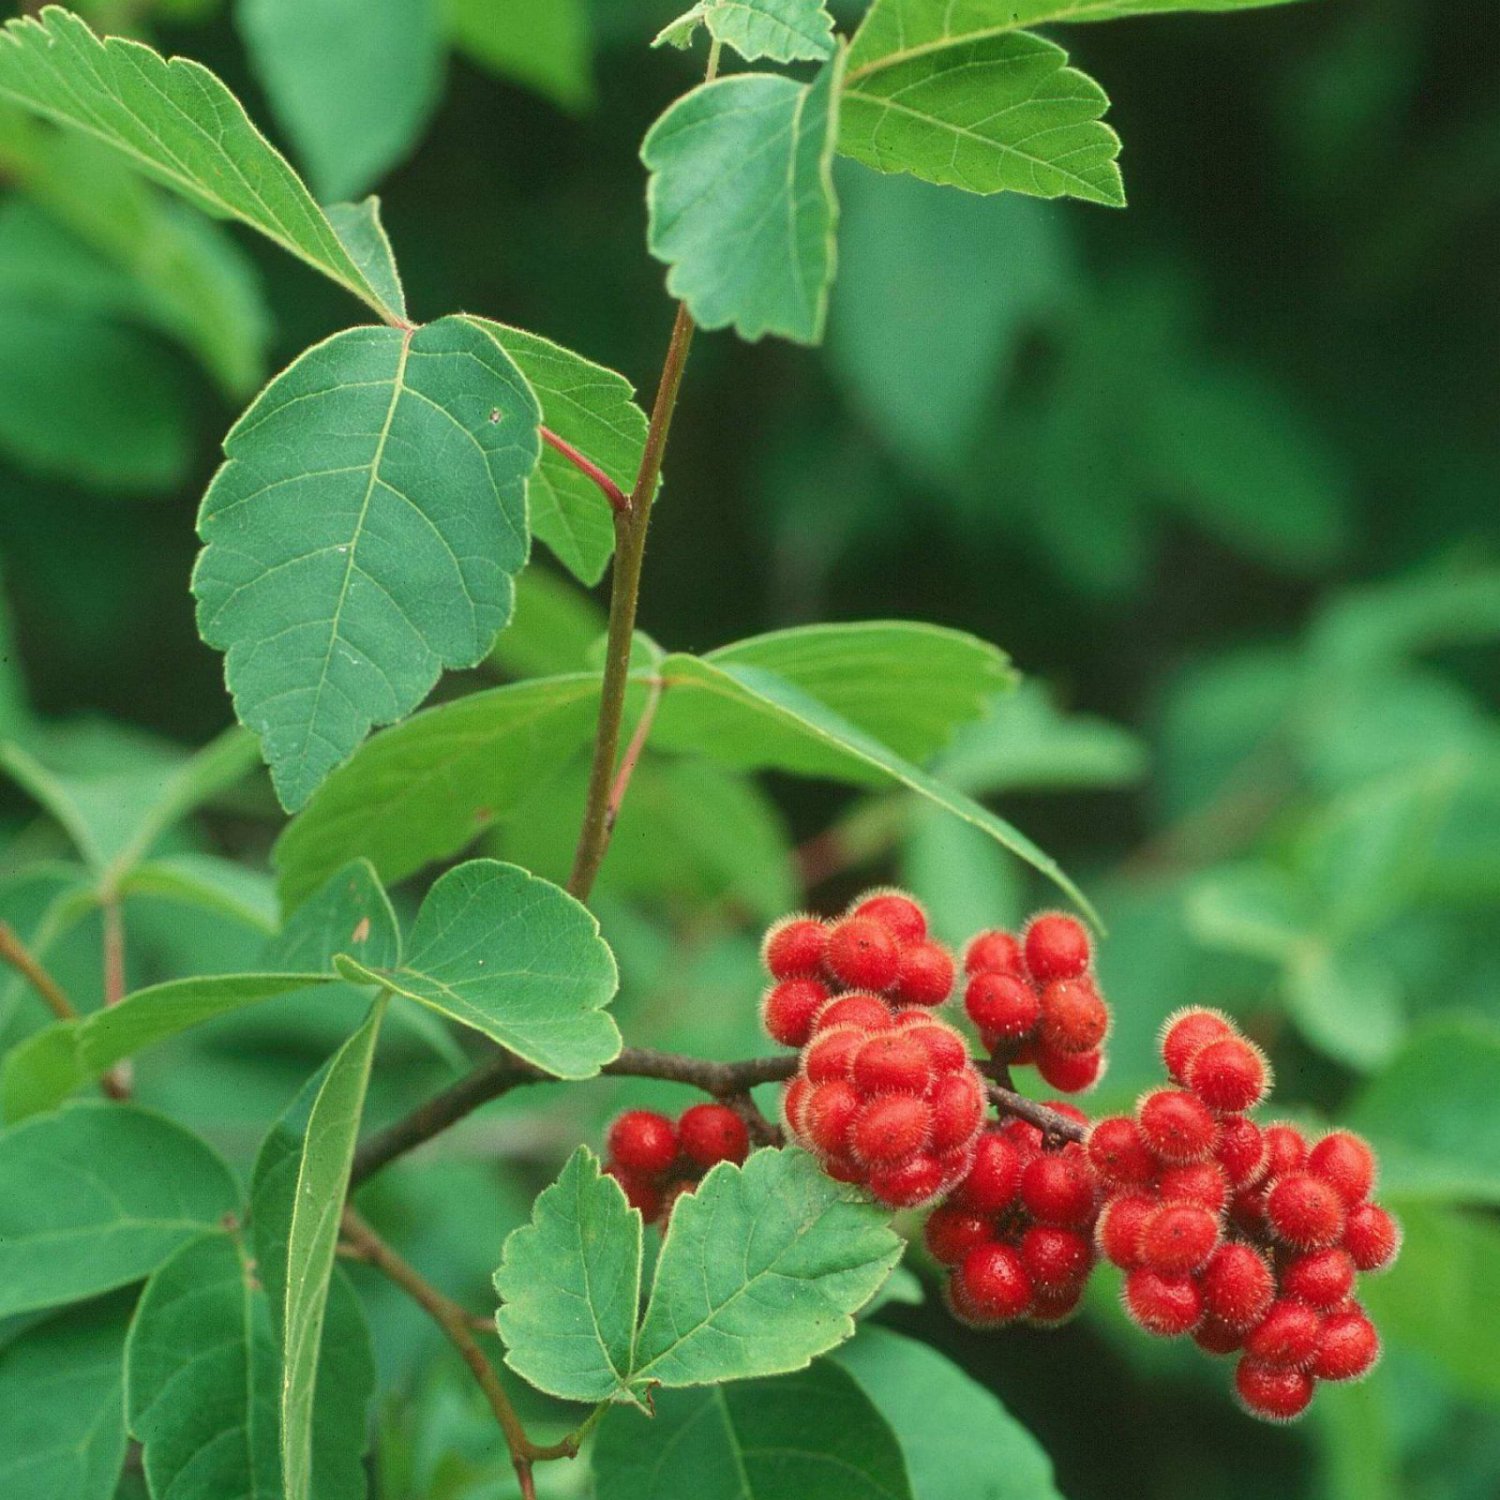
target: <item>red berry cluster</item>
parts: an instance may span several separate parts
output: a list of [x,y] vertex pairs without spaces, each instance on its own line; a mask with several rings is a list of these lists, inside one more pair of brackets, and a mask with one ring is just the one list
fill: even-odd
[[675,1123],[664,1114],[646,1110],[629,1110],[617,1117],[607,1135],[608,1157],[604,1170],[620,1184],[630,1205],[640,1211],[645,1222],[666,1222],[678,1197],[693,1191],[708,1170],[722,1161],[742,1163],[748,1155],[750,1142],[746,1123],[733,1109],[718,1103],[703,1103],[687,1107]]
[[1377,1331],[1352,1294],[1357,1273],[1381,1270],[1395,1258],[1400,1234],[1390,1214],[1369,1201],[1376,1161],[1368,1145],[1349,1132],[1335,1131],[1311,1146],[1295,1127],[1279,1122],[1261,1128],[1246,1113],[1270,1091],[1270,1067],[1260,1050],[1219,1013],[1196,1007],[1169,1017],[1160,1043],[1168,1074],[1179,1087],[1154,1090],[1139,1100],[1134,1116],[1102,1119],[1089,1132],[1086,1154],[1109,1193],[1095,1228],[1099,1253],[1125,1271],[1124,1302],[1130,1317],[1149,1333],[1167,1338],[1189,1333],[1200,1347],[1218,1356],[1237,1352],[1236,1390],[1247,1411],[1268,1420],[1290,1421],[1308,1407],[1317,1380],[1350,1380],[1367,1373],[1380,1353]]
[[763,1023],[772,1039],[801,1050],[798,1072],[786,1087],[782,1109],[791,1132],[839,1180],[859,1183],[888,1206],[913,1208],[951,1190],[968,1173],[986,1109],[984,1087],[962,1035],[930,1014],[952,993],[956,964],[946,949],[928,938],[926,917],[918,903],[898,891],[876,891],[857,901],[844,917],[830,924],[808,916],[791,917],[768,932],[762,956],[774,982],[763,1000]]
[[1098,1082],[1104,1070],[1104,1047],[1111,1016],[1091,971],[1092,955],[1088,933],[1077,920],[1062,914],[1044,913],[1031,920],[1020,939],[1002,930],[982,932],[971,941],[964,957],[968,976],[964,1005],[984,1044],[999,1063],[1034,1065],[1049,1086],[1070,1093],[1086,1090]]

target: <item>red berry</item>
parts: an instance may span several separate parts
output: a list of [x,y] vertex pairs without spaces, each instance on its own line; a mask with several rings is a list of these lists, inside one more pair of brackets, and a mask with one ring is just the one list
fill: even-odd
[[1065,914],[1045,913],[1034,918],[1024,933],[1023,948],[1027,970],[1040,985],[1056,980],[1076,979],[1087,972],[1091,959],[1091,946],[1087,931],[1080,922]]
[[1306,1172],[1295,1172],[1272,1182],[1267,1196],[1266,1213],[1273,1232],[1284,1242],[1297,1248],[1308,1249],[1336,1244],[1346,1230],[1344,1202],[1330,1185]]
[[1281,1272],[1281,1288],[1284,1293],[1320,1309],[1331,1308],[1344,1301],[1352,1292],[1355,1276],[1355,1266],[1347,1252],[1337,1248],[1324,1248],[1296,1256],[1284,1265]]
[[1162,1169],[1156,1183],[1157,1191],[1162,1200],[1198,1204],[1217,1215],[1226,1207],[1229,1195],[1229,1185],[1222,1168],[1213,1160],[1172,1166]]
[[1027,1163],[1021,1174],[1020,1197],[1028,1212],[1040,1223],[1066,1227],[1080,1226],[1089,1222],[1094,1214],[1095,1180],[1086,1156],[1078,1146],[1072,1145],[1059,1152],[1041,1154]]
[[1312,1397],[1315,1381],[1306,1371],[1274,1366],[1248,1356],[1241,1359],[1236,1368],[1235,1381],[1236,1391],[1242,1405],[1249,1414],[1268,1421],[1289,1422],[1301,1414],[1307,1407]]
[[826,962],[829,970],[840,982],[854,989],[885,991],[895,982],[899,971],[900,944],[884,925],[867,917],[848,917],[838,923],[829,934]]
[[1168,1202],[1158,1206],[1144,1223],[1140,1243],[1140,1259],[1146,1267],[1169,1277],[1197,1270],[1206,1262],[1218,1244],[1220,1233],[1219,1221],[1216,1215],[1199,1204]]
[[1158,1206],[1155,1199],[1140,1193],[1124,1193],[1109,1199],[1100,1214],[1096,1228],[1096,1242],[1102,1255],[1118,1268],[1129,1270],[1141,1264],[1141,1242],[1145,1223]]
[[998,1127],[1001,1134],[1012,1143],[1020,1154],[1023,1165],[1042,1151],[1044,1143],[1044,1134],[1040,1127],[1016,1116],[1005,1121]]
[[1048,1047],[1037,1046],[1035,1064],[1042,1079],[1052,1087],[1068,1093],[1083,1092],[1093,1087],[1104,1074],[1104,1059],[1102,1051],[1082,1052],[1058,1052]]
[[1037,1286],[1027,1318],[1031,1325],[1042,1328],[1055,1328],[1073,1317],[1080,1307],[1083,1288],[1079,1285],[1057,1293],[1051,1293]]
[[931,1145],[933,1151],[942,1155],[961,1147],[973,1140],[983,1123],[985,1111],[985,1096],[977,1075],[970,1071],[943,1076],[935,1085],[929,1095],[933,1121]]
[[1160,1337],[1174,1337],[1188,1332],[1197,1324],[1203,1313],[1202,1297],[1193,1279],[1188,1276],[1165,1276],[1148,1268],[1142,1267],[1128,1271],[1123,1288],[1124,1304],[1129,1315],[1147,1332]]
[[805,1077],[798,1075],[788,1082],[782,1093],[782,1116],[793,1133],[800,1136],[805,1134],[805,1125],[803,1115],[808,1096],[812,1086]]
[[1204,1318],[1190,1334],[1195,1344],[1207,1353],[1220,1356],[1239,1351],[1243,1346],[1243,1332],[1206,1313]]
[[1243,1116],[1232,1116],[1221,1121],[1219,1142],[1214,1154],[1233,1187],[1249,1186],[1260,1180],[1266,1164],[1267,1154],[1262,1132],[1255,1122]]
[[901,953],[897,978],[893,992],[895,998],[905,1004],[928,1007],[937,1006],[947,1000],[952,991],[955,977],[955,967],[953,959],[946,949],[935,943],[923,941],[910,944]]
[[1091,982],[1087,978],[1053,980],[1041,991],[1038,1039],[1042,1046],[1051,1051],[1070,1054],[1090,1053],[1098,1049],[1107,1035],[1109,1024],[1109,1010]]
[[1092,1265],[1092,1247],[1088,1238],[1074,1230],[1035,1224],[1024,1232],[1018,1247],[1023,1264],[1038,1290],[1054,1294],[1080,1286]]
[[1278,1297],[1271,1305],[1264,1317],[1248,1334],[1245,1341],[1246,1352],[1257,1360],[1280,1366],[1305,1367],[1316,1353],[1322,1330],[1323,1317],[1311,1306],[1294,1298]]
[[920,943],[926,938],[928,929],[926,916],[920,904],[902,892],[892,889],[870,892],[851,907],[850,916],[873,920],[885,927],[901,945]]
[[1385,1210],[1374,1204],[1362,1203],[1349,1211],[1342,1241],[1343,1247],[1349,1254],[1358,1270],[1362,1272],[1382,1271],[1393,1262],[1400,1248],[1401,1232],[1396,1220]]
[[961,1284],[965,1304],[975,1310],[984,1321],[995,1323],[1011,1321],[1024,1313],[1032,1299],[1033,1285],[1018,1252],[1008,1245],[987,1244],[971,1250],[957,1268],[956,1277]]
[[802,1072],[813,1084],[847,1076],[854,1055],[868,1038],[869,1032],[851,1025],[841,1025],[818,1033],[802,1054]]
[[689,1107],[679,1118],[677,1128],[682,1151],[696,1165],[706,1169],[725,1161],[741,1164],[749,1154],[749,1136],[746,1124],[734,1110],[725,1105],[705,1103]]
[[612,1162],[604,1167],[604,1175],[611,1177],[621,1186],[629,1206],[638,1210],[645,1222],[651,1223],[660,1215],[662,1208],[662,1194],[657,1188],[644,1178],[626,1169],[617,1162]]
[[1169,1015],[1161,1030],[1160,1040],[1162,1056],[1169,1075],[1180,1084],[1186,1081],[1186,1068],[1192,1056],[1205,1044],[1236,1034],[1234,1026],[1221,1012],[1202,1007],[1186,1007]]
[[833,1156],[847,1155],[849,1129],[861,1102],[859,1094],[851,1083],[844,1079],[835,1079],[812,1086],[802,1111],[803,1131],[809,1142],[817,1151]]
[[905,1095],[894,1094],[876,1097],[862,1104],[855,1116],[849,1132],[850,1150],[855,1159],[871,1166],[894,1166],[925,1149],[931,1133],[931,1109],[922,1100]]
[[822,1165],[825,1174],[837,1181],[849,1184],[863,1184],[866,1176],[865,1169],[846,1155],[831,1155],[823,1160]]
[[1044,1105],[1055,1113],[1063,1116],[1086,1129],[1091,1125],[1090,1117],[1078,1106],[1068,1101],[1054,1098],[1042,1101]]
[[964,963],[965,971],[970,974],[986,972],[1023,976],[1025,972],[1021,946],[1016,937],[1006,931],[992,930],[979,933],[970,942],[965,950]]
[[658,1221],[664,1233],[675,1208],[682,1197],[690,1195],[696,1190],[696,1182],[689,1180],[680,1180],[669,1185],[662,1197],[662,1205]]
[[1334,1381],[1357,1379],[1372,1368],[1380,1353],[1380,1340],[1375,1327],[1364,1313],[1356,1309],[1331,1315],[1325,1320],[1310,1372],[1319,1379]]
[[1241,1112],[1254,1106],[1266,1095],[1270,1081],[1269,1063],[1258,1047],[1241,1037],[1227,1037],[1206,1044],[1193,1053],[1187,1064],[1185,1076],[1189,1088],[1211,1109],[1221,1113]]
[[962,1260],[968,1251],[980,1245],[992,1242],[995,1238],[990,1217],[950,1204],[935,1209],[929,1216],[924,1227],[924,1239],[930,1253],[942,1264],[953,1265]]
[[1217,1321],[1237,1330],[1244,1331],[1258,1324],[1271,1306],[1275,1293],[1275,1280],[1268,1264],[1261,1254],[1248,1245],[1238,1242],[1229,1242],[1220,1245],[1213,1253],[1199,1277],[1206,1312]]
[[1348,1131],[1335,1131],[1324,1137],[1309,1152],[1306,1164],[1308,1171],[1333,1186],[1347,1204],[1353,1206],[1368,1198],[1375,1182],[1376,1163],[1373,1151],[1361,1138]]
[[962,1035],[952,1028],[927,1016],[925,1012],[918,1012],[922,1021],[907,1028],[907,1033],[925,1047],[934,1069],[939,1075],[967,1071],[970,1060],[969,1051]]
[[1263,1184],[1255,1187],[1241,1190],[1232,1196],[1229,1207],[1229,1216],[1231,1223],[1245,1234],[1258,1238],[1262,1237],[1267,1230],[1266,1207],[1268,1188]]
[[1012,1141],[998,1131],[990,1131],[981,1136],[976,1144],[974,1159],[967,1174],[955,1193],[955,1202],[976,1212],[993,1214],[1009,1206],[1014,1200],[1019,1189],[1022,1163],[1020,1154]]
[[819,919],[797,915],[782,920],[769,929],[763,942],[762,957],[768,972],[776,979],[816,976],[824,965],[828,939],[828,929]]
[[1146,1146],[1135,1121],[1129,1117],[1119,1116],[1101,1120],[1093,1126],[1088,1136],[1086,1149],[1096,1172],[1107,1183],[1118,1185],[1144,1184],[1150,1182],[1156,1171],[1156,1161]]
[[894,1021],[888,1006],[878,996],[862,993],[850,993],[829,1001],[817,1015],[813,1027],[814,1035],[835,1026],[852,1025],[869,1032],[881,1031],[894,1028]]
[[1183,1163],[1203,1159],[1211,1153],[1217,1143],[1218,1126],[1211,1112],[1195,1095],[1185,1091],[1162,1089],[1145,1095],[1138,1106],[1137,1119],[1145,1144],[1159,1160],[1168,1163]]
[[762,1025],[768,1036],[782,1045],[799,1048],[805,1045],[811,1036],[815,1018],[829,1000],[829,991],[821,981],[808,977],[795,977],[778,982],[767,990],[762,1005]]
[[865,1040],[854,1053],[851,1064],[851,1077],[857,1089],[867,1095],[898,1093],[922,1095],[934,1077],[928,1050],[908,1032],[893,1030]]
[[1031,1035],[1040,1017],[1040,1001],[1035,990],[1022,979],[1010,974],[981,971],[970,979],[965,991],[965,1009],[970,1018],[981,1031],[1008,1041],[1016,1041]]
[[940,1155],[939,1159],[943,1172],[943,1189],[945,1193],[952,1192],[967,1176],[973,1165],[976,1141],[971,1141],[958,1148]]
[[880,1201],[894,1208],[915,1208],[930,1202],[943,1191],[945,1184],[944,1168],[938,1158],[927,1152],[921,1152],[893,1166],[876,1166],[870,1170],[866,1184],[870,1192]]
[[1306,1161],[1307,1145],[1304,1137],[1295,1127],[1278,1121],[1264,1128],[1263,1139],[1266,1153],[1265,1176],[1272,1178],[1282,1177],[1300,1169]]
[[648,1177],[659,1175],[670,1168],[677,1156],[677,1138],[672,1122],[660,1113],[644,1110],[631,1110],[620,1115],[610,1127],[607,1139],[609,1152],[614,1161],[629,1172]]

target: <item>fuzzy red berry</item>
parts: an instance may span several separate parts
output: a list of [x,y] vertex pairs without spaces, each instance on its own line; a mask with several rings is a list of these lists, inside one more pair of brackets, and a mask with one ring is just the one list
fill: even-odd
[[1390,1265],[1399,1251],[1401,1232],[1396,1220],[1385,1210],[1374,1204],[1363,1203],[1349,1211],[1342,1241],[1343,1248],[1349,1253],[1357,1269],[1362,1272],[1380,1271]]
[[1034,1060],[1039,1074],[1050,1087],[1069,1093],[1083,1092],[1095,1086],[1104,1073],[1104,1057],[1102,1051],[1080,1052],[1059,1052],[1049,1047],[1038,1046]]
[[797,915],[779,921],[767,932],[762,949],[763,961],[769,973],[776,979],[817,976],[825,961],[829,931],[822,921],[812,917]]
[[734,1110],[725,1105],[705,1103],[689,1107],[679,1118],[677,1128],[681,1150],[695,1165],[706,1169],[724,1161],[742,1163],[749,1153],[749,1136],[746,1124]]
[[976,1212],[992,1214],[1008,1207],[1014,1200],[1019,1189],[1022,1161],[1015,1144],[1003,1134],[993,1130],[981,1136],[975,1147],[974,1159],[967,1174],[955,1193],[955,1202]]
[[1307,1170],[1335,1188],[1346,1204],[1353,1206],[1368,1198],[1375,1182],[1376,1164],[1374,1153],[1365,1141],[1348,1131],[1335,1131],[1324,1137],[1309,1152],[1306,1164]]
[[986,972],[1024,977],[1025,969],[1021,946],[1015,935],[999,930],[979,932],[969,943],[964,954],[964,969],[969,974]]
[[1274,1366],[1248,1356],[1241,1359],[1236,1368],[1235,1381],[1236,1391],[1241,1403],[1249,1414],[1268,1421],[1289,1422],[1301,1414],[1311,1401],[1315,1383],[1311,1375],[1303,1370]]
[[900,945],[887,927],[867,917],[848,917],[838,923],[829,935],[826,963],[829,970],[841,983],[853,989],[885,991],[894,983],[899,971]]
[[1186,1066],[1185,1080],[1189,1088],[1211,1109],[1221,1113],[1241,1112],[1254,1106],[1265,1096],[1270,1082],[1269,1064],[1260,1049],[1242,1037],[1226,1037],[1206,1044],[1193,1053]]
[[1141,1265],[1141,1241],[1145,1223],[1157,1207],[1156,1200],[1144,1194],[1124,1193],[1111,1198],[1105,1205],[1097,1222],[1095,1236],[1101,1254],[1114,1265],[1122,1269],[1129,1270]]
[[1266,1165],[1267,1153],[1261,1129],[1253,1121],[1243,1116],[1231,1116],[1221,1122],[1219,1141],[1214,1154],[1233,1187],[1245,1187],[1260,1181]]
[[1193,1279],[1188,1276],[1166,1276],[1142,1266],[1127,1273],[1123,1290],[1124,1305],[1130,1317],[1149,1333],[1161,1337],[1175,1337],[1189,1332],[1200,1320],[1203,1310],[1202,1297]]
[[1190,1333],[1194,1343],[1205,1352],[1212,1355],[1221,1356],[1242,1350],[1243,1344],[1243,1331],[1232,1327],[1208,1313]]
[[843,995],[829,1001],[817,1014],[812,1033],[817,1034],[837,1026],[854,1026],[868,1032],[894,1029],[894,1019],[887,1004],[875,995],[857,992]]
[[656,1176],[668,1170],[676,1159],[678,1150],[677,1136],[671,1120],[656,1111],[630,1110],[620,1115],[611,1126],[606,1140],[612,1160],[629,1172],[648,1177]]
[[802,1110],[803,1132],[811,1145],[820,1152],[833,1156],[847,1155],[849,1129],[861,1103],[860,1096],[851,1083],[844,1079],[833,1079],[812,1086]]
[[762,1006],[762,1022],[764,1030],[771,1039],[786,1046],[799,1048],[805,1045],[811,1036],[815,1018],[829,1000],[829,991],[821,981],[810,977],[794,977],[778,982],[766,991]]
[[1357,1309],[1333,1314],[1325,1320],[1311,1366],[1311,1373],[1319,1379],[1338,1381],[1358,1379],[1372,1368],[1380,1354],[1380,1340],[1375,1327],[1363,1312]]
[[1083,1287],[1079,1285],[1056,1293],[1050,1293],[1038,1285],[1026,1317],[1027,1323],[1040,1328],[1054,1328],[1068,1321],[1078,1312],[1081,1302]]
[[1273,1232],[1285,1243],[1304,1250],[1336,1244],[1345,1231],[1346,1221],[1343,1201],[1330,1185],[1306,1172],[1294,1172],[1271,1183],[1266,1202],[1267,1217]]
[[867,1095],[898,1093],[922,1095],[934,1078],[931,1058],[926,1048],[908,1032],[890,1031],[875,1036],[863,1042],[854,1053],[851,1062],[851,1077],[857,1089]]
[[1093,1261],[1092,1246],[1087,1237],[1075,1230],[1043,1225],[1033,1225],[1023,1233],[1018,1248],[1023,1263],[1038,1291],[1057,1293],[1072,1289],[1086,1278]]
[[946,1001],[952,992],[955,978],[955,965],[951,954],[939,944],[922,941],[910,944],[902,951],[893,992],[895,998],[905,1004],[934,1008]]
[[604,1167],[604,1175],[611,1177],[617,1182],[623,1191],[629,1206],[639,1211],[646,1222],[651,1223],[660,1215],[663,1204],[661,1191],[643,1177],[626,1169],[617,1162],[612,1162]]
[[855,1116],[849,1132],[850,1150],[855,1159],[871,1166],[893,1166],[914,1155],[926,1146],[931,1134],[931,1110],[922,1100],[906,1095],[895,1094],[876,1097],[862,1104]]
[[1163,1088],[1145,1095],[1138,1106],[1137,1119],[1145,1144],[1159,1160],[1166,1163],[1184,1163],[1203,1159],[1211,1153],[1217,1143],[1218,1125],[1210,1110],[1193,1093]]
[[1186,1082],[1186,1068],[1193,1055],[1208,1043],[1236,1034],[1234,1026],[1221,1012],[1202,1007],[1190,1007],[1176,1011],[1168,1017],[1162,1028],[1160,1038],[1161,1052],[1169,1075],[1180,1084]]
[[1300,1131],[1288,1124],[1277,1122],[1263,1128],[1263,1141],[1266,1154],[1265,1175],[1270,1178],[1283,1177],[1302,1168],[1307,1158],[1307,1143]]
[[928,1217],[924,1227],[924,1240],[929,1251],[937,1261],[946,1265],[956,1265],[974,1247],[992,1242],[995,1238],[992,1221],[988,1216],[950,1204],[935,1209]]
[[1119,1186],[1149,1183],[1156,1171],[1156,1161],[1146,1146],[1135,1121],[1129,1117],[1119,1116],[1099,1120],[1092,1128],[1087,1138],[1086,1149],[1095,1171],[1106,1183]]
[[1293,1257],[1282,1267],[1281,1286],[1284,1293],[1321,1309],[1331,1308],[1343,1302],[1352,1292],[1355,1276],[1355,1266],[1347,1252],[1337,1248],[1323,1248]]
[[1086,979],[1055,979],[1041,990],[1038,1038],[1042,1046],[1053,1051],[1070,1054],[1090,1053],[1098,1049],[1107,1035],[1110,1012],[1092,982]]
[[1220,1235],[1219,1221],[1216,1215],[1200,1205],[1191,1203],[1167,1202],[1156,1208],[1143,1225],[1140,1243],[1140,1256],[1143,1266],[1169,1276],[1195,1271],[1204,1265],[1218,1244]]
[[867,1180],[867,1188],[878,1200],[893,1208],[916,1208],[930,1202],[944,1190],[946,1181],[943,1165],[937,1157],[924,1151],[894,1165],[875,1166],[870,1170]]
[[1268,1188],[1264,1183],[1255,1187],[1240,1190],[1231,1197],[1228,1213],[1231,1224],[1246,1235],[1259,1238],[1267,1232],[1266,1207]]
[[1205,1207],[1216,1215],[1225,1208],[1229,1197],[1229,1183],[1221,1167],[1213,1159],[1162,1168],[1156,1183],[1157,1191],[1162,1200],[1192,1203]]
[[1070,916],[1057,913],[1045,913],[1034,918],[1025,931],[1023,949],[1027,970],[1038,983],[1045,984],[1051,981],[1075,979],[1087,973],[1092,957],[1089,936],[1082,924]]
[[833,1079],[847,1077],[854,1055],[869,1038],[869,1033],[864,1029],[850,1025],[841,1025],[818,1033],[802,1053],[802,1072],[812,1083],[819,1083]]
[[1041,1154],[1027,1163],[1021,1174],[1020,1195],[1022,1203],[1037,1222],[1062,1227],[1075,1227],[1087,1223],[1093,1216],[1096,1182],[1086,1157],[1080,1148],[1074,1145],[1059,1152]]
[[782,1093],[782,1116],[793,1133],[800,1136],[805,1134],[803,1112],[812,1085],[805,1077],[798,1075],[788,1082]]
[[934,1085],[928,1097],[932,1112],[931,1148],[941,1156],[973,1140],[983,1123],[985,1110],[985,1097],[977,1075],[970,1071],[946,1075]]
[[892,889],[871,892],[857,902],[850,910],[850,916],[873,920],[885,927],[901,945],[920,943],[926,938],[928,929],[927,918],[920,904],[905,893]]
[[1278,1297],[1271,1305],[1264,1317],[1246,1336],[1245,1351],[1256,1359],[1273,1365],[1304,1367],[1311,1361],[1319,1343],[1323,1321],[1322,1315],[1310,1305],[1290,1297]]
[[1017,1251],[1008,1245],[988,1244],[972,1249],[960,1264],[955,1274],[962,1288],[964,1302],[986,1321],[996,1323],[1011,1321],[1024,1313],[1032,1299],[1033,1283]]
[[1241,1331],[1254,1327],[1264,1318],[1275,1297],[1275,1280],[1266,1259],[1251,1246],[1238,1242],[1228,1242],[1220,1245],[1213,1253],[1199,1277],[1206,1312],[1220,1322]]
[[906,1028],[909,1035],[925,1047],[934,1070],[940,1075],[966,1071],[970,1061],[968,1047],[961,1034],[940,1022],[932,1020],[923,1013],[923,1021]]
[[1036,1027],[1040,1014],[1040,1001],[1036,991],[1022,979],[1010,974],[981,971],[970,979],[965,991],[964,1001],[967,1014],[981,1031],[1007,1041],[1015,1041],[1030,1036]]

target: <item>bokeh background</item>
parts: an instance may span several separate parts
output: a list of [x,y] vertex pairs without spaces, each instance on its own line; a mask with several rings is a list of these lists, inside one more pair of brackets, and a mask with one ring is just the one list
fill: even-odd
[[[1410,1234],[1405,1260],[1371,1293],[1390,1351],[1361,1387],[1326,1392],[1296,1430],[1262,1428],[1233,1410],[1222,1367],[1129,1330],[1103,1287],[1085,1318],[1058,1335],[971,1335],[929,1298],[881,1314],[938,1345],[996,1392],[1047,1448],[1067,1497],[1488,1500],[1500,1485],[1500,657],[1499,297],[1500,11],[1479,0],[1318,0],[1239,16],[1180,16],[1074,29],[1062,40],[1112,95],[1130,209],[969,197],[839,163],[840,264],[824,348],[702,337],[694,352],[652,537],[641,625],[669,648],[703,649],[782,624],[901,615],[964,628],[1005,647],[1027,683],[945,753],[943,772],[1020,824],[1082,881],[1110,922],[1100,966],[1119,1026],[1100,1107],[1123,1105],[1154,1076],[1152,1033],[1169,1009],[1192,1000],[1227,1006],[1272,1050],[1287,1111],[1350,1122],[1378,1139]],[[0,666],[0,730],[82,775],[164,761],[230,722],[219,657],[197,641],[188,590],[195,510],[227,428],[261,379],[357,314],[343,295],[268,246],[141,198],[134,232],[101,210],[140,190],[119,171],[72,193],[39,168],[35,138],[0,112],[0,559],[8,633]],[[511,0],[502,46],[454,0],[452,52],[419,92],[406,154],[377,181],[416,317],[469,309],[541,332],[651,387],[670,319],[660,268],[645,253],[640,136],[702,62],[646,47],[674,0]],[[744,792],[693,764],[646,762],[601,886],[600,909],[623,966],[622,1019],[632,1040],[739,1056],[755,1051],[756,935],[769,918],[804,901],[832,908],[871,879],[902,877],[933,902],[945,937],[1016,919],[1049,896],[992,846],[905,803],[775,778]],[[682,1103],[677,1093],[604,1085],[502,1104],[373,1195],[387,1228],[425,1268],[483,1304],[500,1239],[569,1148],[629,1097]],[[417,1318],[382,1304],[381,1495],[474,1500],[512,1492],[477,1405]],[[191,1119],[239,1159],[336,1038],[316,1017],[281,1004],[194,1037],[142,1066],[142,1095]],[[97,0],[80,10],[212,65],[302,164],[338,191],[254,66],[253,19],[207,0]],[[496,660],[438,693],[581,661],[601,619],[593,601],[540,556]],[[131,983],[240,965],[260,940],[256,926],[139,899],[132,914]],[[174,839],[246,862],[246,910],[274,911],[266,855],[281,822],[266,786],[252,781]],[[549,874],[564,864],[582,768],[565,767],[494,847]],[[20,921],[59,835],[4,788],[0,915]],[[378,1076],[377,1112],[391,1114],[449,1075],[454,1044],[413,1023]],[[49,959],[79,996],[97,996],[97,934],[87,921],[50,939]],[[41,1023],[30,998],[4,981],[0,1044]],[[161,265],[182,235],[205,282],[164,292]],[[401,101],[380,92],[341,109],[377,137]],[[553,1493],[578,1493],[586,1475],[548,1471]]]

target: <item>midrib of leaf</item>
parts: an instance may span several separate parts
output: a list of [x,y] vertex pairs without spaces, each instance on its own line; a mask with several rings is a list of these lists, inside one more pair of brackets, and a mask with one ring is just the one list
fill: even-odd
[[[639,1331],[639,1318],[632,1317],[626,1370],[622,1372],[612,1356],[599,1321],[592,1279],[590,1257],[585,1254],[580,1257],[583,1273],[586,1303],[595,1338],[605,1362],[623,1391],[630,1391],[630,1375],[635,1359],[636,1342]],[[581,1227],[583,1222],[584,1192],[582,1173],[579,1173],[575,1197],[575,1216]],[[634,1296],[638,1300],[640,1268],[638,1253],[637,1258]]]
[[719,1409],[726,1429],[731,1439],[730,1445],[744,1500],[754,1500],[754,1492],[743,1457],[743,1447],[721,1384],[711,1388],[713,1400]]

